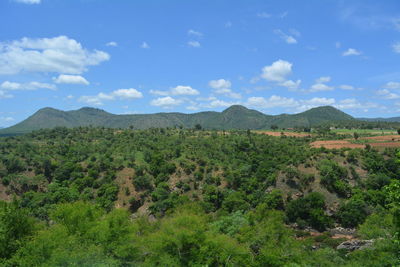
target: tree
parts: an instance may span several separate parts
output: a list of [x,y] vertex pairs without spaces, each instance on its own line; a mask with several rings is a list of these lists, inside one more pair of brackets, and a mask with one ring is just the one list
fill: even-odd
[[360,135],[356,132],[354,132],[353,135],[354,139],[357,140],[358,140],[359,136]]
[[203,127],[199,124],[195,124],[195,128],[194,126],[195,130],[201,130],[202,128]]

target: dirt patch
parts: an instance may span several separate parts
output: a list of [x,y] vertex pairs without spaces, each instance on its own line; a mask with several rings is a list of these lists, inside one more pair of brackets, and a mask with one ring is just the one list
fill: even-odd
[[4,186],[4,185],[0,183],[0,200],[7,201],[11,201],[12,196],[11,194],[7,194],[7,187]]
[[369,144],[373,147],[379,147],[383,148],[390,147],[400,147],[400,142],[383,142],[381,143],[371,143]]
[[117,175],[116,181],[119,187],[118,198],[115,205],[118,209],[123,207],[128,208],[129,206],[129,199],[133,196],[137,197],[138,195],[133,185],[132,180],[134,176],[135,172],[134,169],[130,168],[125,168],[118,172]]
[[[293,137],[310,137],[311,135],[307,133],[289,132],[283,132],[283,135]],[[257,131],[256,133],[269,135],[272,136],[281,136],[282,134],[282,132],[274,131]]]
[[346,140],[325,140],[323,141],[316,141],[311,143],[310,145],[315,148],[319,148],[324,147],[328,149],[332,149],[349,148],[363,148],[366,146],[363,144],[353,144]]
[[[385,136],[363,137],[358,140],[369,140],[368,144],[373,147],[377,148],[396,147],[400,147],[400,135],[383,135]],[[351,143],[352,139],[346,139],[342,140],[333,140],[315,141],[310,144],[312,147],[317,148],[324,147],[328,149],[352,148],[365,148],[365,144],[359,144]]]
[[400,141],[400,136],[398,135],[382,135],[384,136],[379,136],[367,137],[361,138],[367,140],[371,140],[383,142],[388,141]]

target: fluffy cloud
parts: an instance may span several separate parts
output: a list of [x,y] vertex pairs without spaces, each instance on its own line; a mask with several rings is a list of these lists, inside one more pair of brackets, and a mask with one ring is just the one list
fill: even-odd
[[317,79],[316,78],[316,83],[326,83],[331,81],[331,77],[327,76],[322,76],[324,77],[321,77]]
[[164,108],[170,108],[174,106],[180,105],[182,102],[182,100],[176,99],[169,96],[165,96],[167,97],[161,97],[153,100],[149,103],[153,106],[156,106]]
[[[262,70],[261,78],[262,78],[268,81],[275,82],[280,86],[286,87],[290,90],[297,90],[301,83],[301,80],[294,81],[292,80],[287,80],[287,76],[289,76],[292,72],[292,63],[279,59],[280,60],[274,62],[269,66],[265,66]],[[251,82],[254,83],[255,81],[256,83],[258,78],[253,78]]]
[[200,42],[196,41],[190,41],[186,44],[188,44],[188,46],[196,48],[202,47],[201,46]]
[[89,85],[89,82],[83,77],[79,75],[68,75],[62,74],[55,78],[54,77],[54,81],[57,83],[62,84],[76,84]]
[[308,92],[312,92],[329,91],[334,90],[334,87],[326,85],[325,83],[330,81],[331,79],[331,78],[327,76],[325,77],[321,77],[315,80],[315,85],[314,83],[308,91]]
[[273,95],[268,98],[260,97],[252,97],[248,98],[246,105],[253,107],[266,109],[268,108],[283,107],[287,108],[288,107],[294,107],[298,105],[298,102],[292,98],[288,98],[275,95]]
[[400,42],[397,42],[393,44],[392,47],[393,51],[396,53],[400,53]]
[[297,90],[299,87],[301,83],[301,80],[297,80],[296,82],[291,80],[287,80],[287,81],[282,82],[278,84],[278,85],[288,88],[290,90]]
[[283,82],[287,79],[285,78],[292,73],[292,63],[279,59],[279,60],[274,62],[269,66],[265,66],[262,70],[262,72],[261,77],[267,80],[268,81],[279,82]]
[[87,71],[88,67],[100,64],[101,62],[109,60],[110,56],[105,52],[96,50],[90,51],[86,49],[78,42],[65,36],[58,36],[60,37],[35,39],[27,38],[23,38],[20,40],[9,42],[0,42],[0,75],[8,75],[17,74],[21,72],[50,72],[72,74],[80,74]]
[[197,37],[202,37],[203,35],[203,33],[190,29],[188,32],[188,36],[189,35]]
[[168,96],[169,95],[192,95],[198,95],[200,94],[198,90],[195,89],[190,86],[185,86],[179,85],[175,87],[170,89],[169,91],[155,90],[150,90],[150,93],[154,95]]
[[117,42],[111,41],[112,42],[108,42],[106,45],[106,46],[117,47],[118,46]]
[[383,90],[378,90],[376,93],[384,99],[389,99],[387,100],[396,99],[400,98],[400,96],[398,94],[390,92],[388,89],[381,89]]
[[178,86],[173,88],[172,87],[170,91],[172,95],[199,95],[199,91],[189,86],[184,86],[180,85]]
[[354,86],[348,85],[340,85],[339,88],[343,90],[354,90],[355,89]]
[[345,56],[357,56],[362,54],[361,51],[357,50],[353,48],[349,48],[348,50],[344,51],[342,55]]
[[353,98],[350,98],[339,101],[339,103],[335,105],[336,108],[341,109],[361,109],[365,111],[366,111],[370,108],[374,108],[378,107],[378,105],[373,103],[361,103],[357,100]]
[[333,90],[334,88],[325,84],[321,83],[316,83],[318,84],[313,84],[310,89],[309,91],[311,92],[328,91]]
[[41,0],[14,0],[15,2],[27,4],[40,4],[41,2]]
[[384,87],[385,89],[389,89],[400,90],[400,82],[389,82],[387,83],[386,83]]
[[314,107],[329,105],[333,105],[335,103],[335,99],[331,98],[319,98],[317,97],[306,100],[296,100],[292,98],[283,97],[275,95],[273,95],[268,98],[260,97],[250,97],[245,104],[250,107],[260,108],[263,109],[278,108],[282,107],[285,108],[289,108],[298,112],[302,111],[307,110]]
[[44,89],[48,89],[55,90],[56,88],[56,86],[52,84],[36,82],[35,81],[27,83],[23,83],[23,84],[15,82],[5,81],[0,86],[1,89],[8,90],[29,90]]
[[137,90],[133,88],[129,88],[131,89],[119,89],[112,92],[108,94],[101,92],[98,94],[94,96],[81,96],[78,101],[93,105],[102,105],[104,101],[110,101],[119,99],[122,100],[135,99],[142,98],[143,94]]
[[12,98],[14,96],[10,94],[9,94],[6,92],[2,90],[0,90],[0,99]]
[[237,99],[241,98],[241,94],[233,92],[231,89],[231,82],[228,80],[222,79],[218,79],[220,80],[212,80],[209,82],[209,86],[214,89],[214,92],[218,94],[222,94],[228,97]]
[[11,122],[15,120],[13,117],[0,117],[1,120],[5,122]]
[[276,29],[278,30],[274,30],[274,33],[277,35],[287,43],[290,44],[296,44],[297,42],[297,41],[293,36],[285,34],[282,30]]
[[111,95],[118,98],[123,99],[135,99],[142,98],[143,96],[143,94],[137,90],[133,88],[129,88],[131,89],[119,89],[115,91],[113,91]]

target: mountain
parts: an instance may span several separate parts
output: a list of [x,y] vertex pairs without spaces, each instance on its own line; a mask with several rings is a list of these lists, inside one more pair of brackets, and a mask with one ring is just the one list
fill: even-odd
[[292,115],[284,114],[274,116],[265,114],[239,105],[234,105],[221,112],[215,112],[209,111],[190,114],[178,113],[132,114],[134,115],[118,115],[112,114],[100,109],[85,107],[78,110],[67,111],[63,111],[51,108],[45,108],[41,109],[25,120],[13,126],[0,130],[0,134],[4,135],[15,134],[21,134],[44,128],[53,128],[59,126],[68,127],[91,126],[95,126],[115,128],[126,128],[131,127],[135,129],[144,129],[154,127],[170,127],[181,126],[187,128],[191,128],[198,124],[207,129],[268,129],[271,125],[275,125],[286,128],[293,127],[308,127],[317,125],[325,122],[336,121],[353,120],[353,117],[335,108],[328,106],[313,108],[304,112]]

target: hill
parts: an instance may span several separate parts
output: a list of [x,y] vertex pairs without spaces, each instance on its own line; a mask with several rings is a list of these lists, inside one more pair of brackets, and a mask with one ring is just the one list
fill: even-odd
[[390,118],[358,118],[358,120],[366,121],[371,122],[400,122],[400,117],[392,117]]
[[178,113],[132,114],[134,115],[118,115],[112,114],[100,109],[85,107],[78,110],[68,111],[63,111],[51,108],[45,108],[41,109],[25,120],[15,125],[5,129],[0,129],[0,134],[4,135],[9,134],[21,134],[30,132],[36,130],[61,126],[69,128],[83,126],[96,126],[112,128],[126,128],[130,127],[136,129],[161,128],[181,126],[185,128],[193,128],[196,124],[200,124],[204,129],[267,129],[274,125],[281,127],[308,127],[317,125],[326,122],[336,121],[353,120],[353,117],[335,108],[328,106],[314,108],[301,113],[291,115],[285,114],[275,116],[269,115],[238,105],[234,105],[221,112],[215,112],[209,111],[190,114]]

